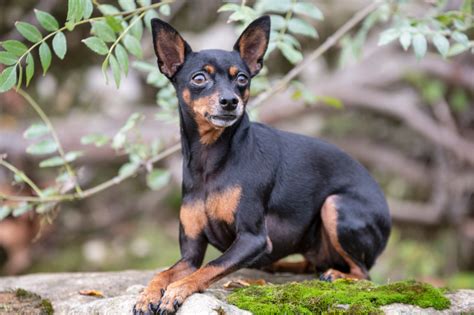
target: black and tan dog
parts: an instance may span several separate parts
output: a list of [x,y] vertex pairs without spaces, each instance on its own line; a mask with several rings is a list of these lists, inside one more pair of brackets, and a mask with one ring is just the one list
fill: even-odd
[[[246,267],[271,269],[275,271],[322,272],[321,279],[328,280],[346,277],[361,279],[368,278],[368,271],[384,248],[390,232],[390,216],[384,196],[377,184],[360,164],[332,145],[320,140],[281,131],[250,121],[244,109],[249,98],[250,79],[260,71],[269,39],[270,19],[265,15],[251,23],[236,42],[233,51],[209,50],[195,52],[169,24],[157,19],[152,20],[153,40],[160,70],[171,80],[178,94],[183,161],[183,195],[180,213],[180,245],[182,257],[175,265],[155,276],[141,295],[134,308],[134,314],[162,314],[175,312],[181,303],[193,293],[205,290],[213,282],[238,269]],[[208,242],[224,253],[220,257],[201,267]],[[290,264],[276,263],[280,259],[298,252],[305,257],[305,262]]]

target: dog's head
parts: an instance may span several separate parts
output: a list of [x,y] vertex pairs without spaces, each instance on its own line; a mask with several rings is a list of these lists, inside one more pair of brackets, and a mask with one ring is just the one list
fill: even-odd
[[264,55],[268,45],[270,29],[270,20],[269,16],[263,16],[252,22],[244,31],[235,44],[233,51],[215,50],[205,50],[198,52],[193,52],[191,48],[175,29],[165,22],[155,18],[151,21],[154,46],[160,71],[173,82],[182,104],[190,109],[198,124],[207,124],[211,127],[221,129],[233,125],[243,115],[250,92],[250,81],[262,68]]

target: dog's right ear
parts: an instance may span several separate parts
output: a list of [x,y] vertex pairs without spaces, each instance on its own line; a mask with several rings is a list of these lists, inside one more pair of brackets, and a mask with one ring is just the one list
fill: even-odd
[[183,64],[188,53],[192,52],[192,50],[189,46],[174,28],[167,23],[159,19],[156,18],[151,20],[152,33],[155,52],[158,60],[158,65],[161,72],[170,79],[174,76]]

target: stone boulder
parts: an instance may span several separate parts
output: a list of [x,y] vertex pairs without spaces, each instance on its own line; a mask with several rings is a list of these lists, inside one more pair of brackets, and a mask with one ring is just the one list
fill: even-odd
[[[51,301],[56,314],[80,315],[103,314],[130,314],[139,293],[155,273],[151,271],[123,271],[121,272],[78,273],[34,274],[16,277],[8,277],[0,278],[0,292],[20,288],[38,294],[43,298]],[[212,314],[251,314],[225,302],[229,290],[223,285],[231,281],[254,279],[263,279],[267,282],[276,284],[311,279],[311,276],[307,276],[288,274],[271,274],[254,270],[241,270],[217,282],[202,294],[195,294],[187,299],[179,311],[179,315]],[[474,290],[461,290],[446,295],[453,302],[450,309],[442,312],[431,309],[423,309],[409,305],[393,304],[381,308],[388,314],[412,313],[435,314],[468,313],[474,312]],[[101,291],[103,297],[81,295],[79,291]]]

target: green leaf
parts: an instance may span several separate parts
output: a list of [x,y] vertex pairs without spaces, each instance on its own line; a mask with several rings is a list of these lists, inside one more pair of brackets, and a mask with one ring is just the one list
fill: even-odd
[[407,32],[402,32],[399,39],[401,45],[405,51],[410,47],[412,38],[411,33]]
[[227,3],[223,5],[216,11],[219,12],[232,11],[236,11],[240,9],[240,5],[232,3]]
[[21,56],[26,52],[28,48],[22,42],[15,40],[7,40],[1,43],[4,49],[9,52],[15,55],[16,56]]
[[67,44],[65,35],[61,32],[58,32],[54,37],[52,43],[54,52],[61,60],[64,59],[65,55],[67,51]]
[[314,4],[306,2],[297,2],[293,7],[293,12],[304,15],[306,15],[314,19],[319,20],[323,20],[324,18],[323,14],[320,9],[315,6]]
[[34,12],[38,21],[43,28],[48,31],[53,32],[59,29],[59,24],[55,17],[51,15],[52,14],[40,10],[34,9]]
[[21,64],[19,65],[18,66],[19,72],[17,80],[17,84],[15,85],[17,85],[16,89],[18,90],[21,86],[23,79],[23,68]]
[[68,0],[67,20],[68,21],[74,21],[75,19],[77,8],[77,4],[78,4],[77,0]]
[[0,221],[4,219],[10,215],[12,209],[8,206],[4,205],[2,206],[0,206]]
[[34,123],[23,133],[23,137],[27,139],[35,139],[39,137],[43,136],[49,133],[50,131],[48,127],[43,123]]
[[104,41],[103,40],[96,37],[90,37],[81,41],[90,49],[96,53],[100,55],[106,55],[108,52],[108,48]]
[[130,162],[125,164],[124,164],[120,167],[119,172],[119,176],[124,177],[130,176],[136,172],[140,165],[140,164],[132,162]]
[[84,6],[84,10],[83,15],[84,19],[88,19],[92,16],[93,12],[93,5],[92,0],[85,0]]
[[130,115],[130,116],[124,125],[121,129],[120,132],[126,132],[132,129],[141,121],[146,117],[142,114],[137,112]]
[[14,55],[14,54],[7,51],[1,51],[0,54],[0,63],[6,65],[11,65],[16,64],[17,60],[17,56]]
[[451,34],[452,38],[457,42],[466,46],[469,46],[469,39],[466,34],[456,31]]
[[286,25],[286,21],[282,16],[278,15],[270,15],[271,21],[271,28],[274,30],[279,30],[285,27]]
[[115,55],[110,55],[109,59],[110,63],[110,64],[114,78],[115,83],[117,87],[118,88],[119,88],[121,79],[121,75],[120,66],[117,60],[114,56]]
[[33,155],[39,155],[50,154],[56,152],[57,148],[57,144],[52,140],[50,139],[46,139],[31,145],[27,147],[26,152]]
[[[163,87],[168,84],[169,81],[168,80],[160,71],[156,70],[154,70],[149,73],[146,80],[147,84],[151,84],[155,86],[160,88]],[[162,93],[163,89],[161,89],[159,93],[159,97],[162,97]]]
[[110,137],[106,136],[107,135],[95,134],[92,134],[84,136],[81,139],[81,144],[86,145],[93,144],[97,147],[101,147],[105,145],[110,141]]
[[454,43],[450,48],[448,53],[447,56],[450,57],[460,54],[468,50],[469,48],[469,46],[466,46],[462,44],[458,43]]
[[154,10],[151,10],[147,11],[144,17],[144,23],[145,25],[151,33],[151,19],[160,17],[159,16],[158,13]]
[[118,2],[121,8],[125,11],[132,11],[136,9],[136,5],[134,0],[118,0]]
[[102,64],[102,72],[106,81],[107,85],[109,81],[108,80],[108,72],[109,62],[109,58],[106,58]]
[[169,182],[171,178],[171,175],[169,171],[161,169],[155,169],[148,173],[147,175],[147,179],[146,177],[148,187],[153,190],[158,190],[166,186]]
[[310,37],[315,38],[318,36],[317,32],[313,26],[307,22],[301,19],[297,18],[292,18],[288,23],[288,28],[290,32],[303,35]]
[[440,34],[435,34],[432,39],[435,46],[440,54],[444,57],[446,57],[449,51],[450,45],[450,44],[447,38],[444,36]]
[[130,33],[139,40],[142,38],[143,30],[143,24],[140,18],[136,16],[131,20],[130,24],[133,24],[131,28],[130,29]]
[[422,58],[426,53],[427,49],[427,43],[426,39],[424,35],[420,33],[418,33],[413,36],[413,47],[415,54],[418,59]]
[[14,217],[18,217],[32,210],[33,209],[32,205],[25,202],[22,202],[17,206],[13,208],[12,216]]
[[55,156],[45,160],[41,161],[39,165],[42,168],[54,167],[61,166],[67,163],[73,162],[74,161],[79,157],[83,155],[83,153],[79,151],[73,151],[66,153],[64,159],[60,156]]
[[279,42],[277,45],[280,50],[287,60],[291,62],[293,64],[295,64],[299,62],[303,59],[303,56],[301,52],[297,50],[292,46],[284,42]]
[[94,22],[92,25],[92,34],[96,35],[97,37],[101,39],[105,42],[113,42],[117,39],[115,32],[110,25],[103,21],[98,21],[100,22]]
[[118,132],[113,138],[112,145],[111,145],[113,149],[117,150],[122,148],[124,145],[127,139],[126,140],[126,135],[122,132]]
[[40,61],[43,69],[43,75],[45,75],[50,66],[52,57],[50,48],[46,42],[42,42],[39,48]]
[[262,0],[264,1],[260,1],[259,6],[260,11],[268,11],[282,13],[286,13],[286,12],[291,10],[292,5],[292,1],[290,0],[280,0],[276,1],[272,0]]
[[333,107],[337,109],[342,109],[343,107],[343,103],[340,99],[328,96],[316,96],[316,99],[324,103],[329,106]]
[[75,18],[74,16],[75,20],[76,21],[80,21],[84,15],[85,1],[83,0],[76,0],[77,4],[76,2]]
[[126,35],[125,36],[123,42],[126,49],[133,55],[140,59],[142,58],[142,51],[140,43],[136,38],[128,34]]
[[11,89],[17,82],[17,73],[16,66],[10,66],[12,67],[5,68],[0,76],[0,93],[6,92],[7,91]]
[[397,29],[388,29],[380,34],[379,40],[378,43],[379,46],[385,45],[391,42],[397,38],[399,37],[400,33]]
[[169,4],[165,4],[165,5],[160,6],[159,10],[161,14],[165,16],[169,16],[171,12],[171,8],[170,8]]
[[134,61],[132,65],[134,68],[140,71],[147,72],[149,72],[157,70],[157,66],[147,62],[143,61]]
[[139,5],[143,7],[151,5],[151,0],[138,0],[136,1],[140,4]]
[[128,55],[125,49],[122,45],[118,44],[115,49],[115,54],[118,62],[122,70],[125,74],[126,75],[128,74],[129,66],[129,62]]
[[28,86],[34,74],[35,66],[34,60],[32,55],[30,52],[27,56],[26,61],[26,86]]
[[33,25],[25,22],[17,22],[16,21],[15,26],[22,36],[28,40],[34,43],[35,43],[39,42],[42,38],[42,36],[38,29]]
[[123,27],[118,19],[112,16],[107,16],[105,20],[106,20],[106,22],[116,33],[120,33],[124,30]]
[[99,11],[104,15],[111,15],[116,14],[121,12],[115,7],[115,6],[107,4],[103,4],[98,6]]

